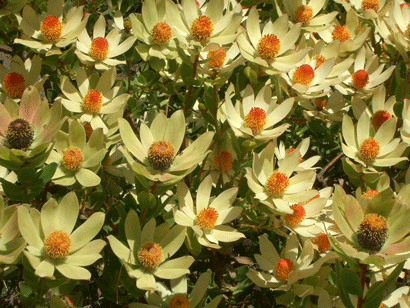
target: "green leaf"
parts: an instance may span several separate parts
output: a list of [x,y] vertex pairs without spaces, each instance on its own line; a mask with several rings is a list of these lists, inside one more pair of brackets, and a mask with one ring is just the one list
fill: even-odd
[[0,178],[0,181],[3,187],[4,192],[6,195],[8,197],[13,200],[18,201],[28,201],[28,197],[25,193],[20,186],[14,184],[9,182],[2,178]]
[[152,209],[156,207],[157,201],[154,195],[146,191],[142,191],[138,193],[138,201],[139,203],[141,208],[143,208],[147,207]]
[[335,266],[336,264],[336,271],[337,283],[337,287],[339,291],[339,296],[346,308],[354,308],[354,307],[347,292],[346,291],[343,287],[341,281],[340,276],[343,269],[340,261],[336,261]]
[[46,183],[50,181],[54,174],[57,168],[58,164],[54,162],[53,162],[44,167],[39,173],[39,179],[41,179],[43,183]]
[[348,293],[353,294],[358,296],[362,296],[363,295],[363,291],[361,287],[360,279],[358,275],[355,272],[348,268],[345,268],[341,270],[341,271],[338,278],[342,286]]
[[365,296],[365,303],[367,299],[371,300],[371,299],[379,294],[383,294],[383,293],[390,285],[394,283],[401,272],[404,266],[405,262],[401,262],[403,263],[398,264],[394,271],[382,282],[380,283],[376,283],[370,287]]

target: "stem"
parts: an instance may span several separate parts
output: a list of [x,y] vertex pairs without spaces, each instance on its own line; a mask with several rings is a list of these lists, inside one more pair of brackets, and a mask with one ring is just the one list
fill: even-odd
[[[366,282],[366,277],[368,266],[367,264],[360,264],[360,273],[359,271],[360,276],[361,286],[362,290],[364,290],[365,280]],[[359,296],[358,299],[358,301],[357,308],[361,308],[363,304],[364,300],[363,297]]]
[[[192,94],[193,86],[192,84],[191,84],[188,89],[188,93],[186,99],[184,103],[184,112],[186,112],[188,108],[188,104]],[[192,77],[194,80],[196,75],[197,69],[197,67],[199,59],[199,55],[197,55],[193,64],[193,70]]]
[[323,178],[325,173],[332,165],[336,163],[336,161],[340,159],[340,158],[344,156],[344,154],[345,153],[341,152],[334,158],[321,170],[317,176],[318,180],[322,182],[323,182]]

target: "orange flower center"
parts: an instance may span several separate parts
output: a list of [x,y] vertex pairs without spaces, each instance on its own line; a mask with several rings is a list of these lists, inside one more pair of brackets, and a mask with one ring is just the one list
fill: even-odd
[[370,189],[369,189],[364,193],[361,195],[364,197],[373,198],[375,196],[379,193],[379,191]]
[[315,69],[316,69],[327,59],[324,56],[320,55],[315,55],[317,56],[314,56],[315,61],[316,59],[316,64]]
[[102,37],[98,37],[93,39],[92,44],[91,42],[90,53],[91,57],[95,59],[100,61],[104,60],[107,56],[109,51],[109,45],[108,40]]
[[280,51],[281,45],[280,41],[275,34],[265,34],[260,40],[257,47],[257,52],[259,56],[263,59],[267,61],[269,61],[273,60],[273,58],[277,56]]
[[174,160],[175,152],[173,144],[168,141],[161,140],[153,143],[150,147],[148,151],[148,159],[152,167],[156,170],[164,171],[169,168]]
[[11,147],[15,149],[25,150],[30,146],[34,138],[34,131],[32,125],[27,121],[23,119],[19,118],[9,123],[6,131],[5,136]]
[[[286,150],[285,155],[286,156],[292,152],[296,150],[296,148],[290,148]],[[299,153],[299,159],[298,163],[301,163],[303,159],[302,155]]]
[[365,139],[360,145],[359,150],[360,155],[363,161],[367,163],[372,162],[376,158],[380,151],[380,147],[378,141],[370,137],[370,138]]
[[266,112],[262,109],[258,107],[253,107],[245,117],[244,121],[244,125],[249,128],[251,129],[254,134],[258,133],[263,129],[266,124]]
[[70,236],[63,230],[55,230],[50,233],[45,237],[44,242],[44,249],[46,253],[49,257],[53,259],[57,259],[64,258],[69,252],[71,247],[72,241]]
[[309,65],[307,64],[303,64],[295,69],[292,76],[293,82],[296,83],[302,84],[308,86],[312,81],[315,75],[313,68]]
[[231,153],[227,151],[223,150],[221,151],[214,156],[213,161],[215,169],[219,169],[219,167],[222,172],[225,172],[231,169],[233,160],[233,157]]
[[363,0],[361,6],[363,10],[370,9],[375,11],[376,13],[379,9],[379,0]]
[[209,51],[207,55],[207,59],[212,58],[207,62],[211,67],[215,68],[218,68],[222,66],[224,64],[226,56],[226,52],[224,51],[222,47],[221,46],[218,50],[210,51]]
[[45,39],[54,43],[58,41],[61,37],[63,28],[62,24],[57,17],[50,15],[46,17],[45,17],[41,23],[40,26],[41,33],[42,35]]
[[366,70],[360,69],[362,70],[358,70],[353,74],[352,78],[353,86],[360,89],[364,88],[368,83],[369,81],[369,76]]
[[170,27],[166,22],[162,21],[157,23],[153,26],[153,27],[151,31],[151,36],[154,43],[158,45],[163,45],[169,42],[172,36],[172,31]]
[[371,122],[373,126],[376,130],[378,130],[382,124],[391,118],[392,118],[392,115],[388,112],[384,110],[380,110],[376,112],[375,112],[371,120]]
[[200,16],[193,21],[191,27],[191,33],[194,40],[198,42],[203,42],[209,39],[211,36],[213,32],[214,28],[213,24],[211,20],[208,16]]
[[284,258],[283,258],[278,261],[277,262],[275,266],[276,272],[277,277],[283,280],[287,280],[288,278],[289,273],[293,271],[295,268],[293,263],[290,259]]
[[348,28],[344,26],[336,26],[334,30],[332,32],[332,37],[333,41],[338,40],[340,40],[341,43],[348,40],[351,40],[351,36],[350,32]]
[[154,242],[148,242],[143,245],[139,248],[137,253],[137,257],[141,265],[142,266],[148,269],[153,269],[155,268],[161,263],[162,259],[163,252],[162,247],[158,244]]
[[312,243],[318,246],[318,250],[321,252],[326,251],[330,248],[330,242],[328,236],[324,233],[319,233],[312,241]]
[[295,18],[297,22],[300,22],[304,24],[309,23],[312,19],[313,15],[313,11],[312,8],[306,5],[302,5],[298,7],[295,12]]
[[387,226],[387,222],[386,218],[375,213],[371,213],[365,215],[358,226],[357,237],[358,242],[362,248],[373,251],[379,251],[382,247],[387,239],[389,230]]
[[80,148],[73,146],[74,147],[69,147],[63,150],[62,161],[63,166],[67,169],[71,171],[76,171],[80,169],[84,160],[84,156],[82,151]]
[[298,225],[299,224],[303,221],[306,216],[306,212],[304,208],[301,204],[295,204],[289,207],[293,210],[293,213],[291,214],[286,214],[285,216],[285,220],[289,225],[294,226]]
[[210,230],[214,228],[219,214],[213,207],[209,207],[202,209],[196,216],[196,222],[199,227],[203,230]]
[[327,102],[328,102],[327,98],[323,97],[318,97],[320,98],[315,98],[314,103],[316,107],[317,110],[322,110],[327,106]]
[[185,295],[179,294],[174,296],[173,296],[170,301],[169,308],[189,308],[189,304],[190,304],[189,300]]
[[102,96],[100,92],[96,90],[92,89],[87,92],[87,93],[83,99],[83,107],[85,111],[90,112],[96,112],[100,111],[102,104]]
[[283,195],[289,185],[289,179],[287,175],[281,172],[277,171],[274,171],[269,177],[266,182],[265,187],[268,193],[274,196],[279,196]]
[[125,30],[128,32],[130,32],[132,29],[132,23],[130,19],[128,18],[126,19],[124,19],[123,25]]
[[24,78],[21,74],[14,72],[13,72],[6,75],[3,82],[3,86],[5,91],[8,96],[14,99],[17,98],[21,98],[22,95],[25,89],[25,82]]

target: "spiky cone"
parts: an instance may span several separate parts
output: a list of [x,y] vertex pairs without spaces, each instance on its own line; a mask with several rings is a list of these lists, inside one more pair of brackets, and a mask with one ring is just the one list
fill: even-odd
[[237,194],[237,188],[232,188],[224,191],[211,201],[210,200],[212,185],[212,180],[211,176],[207,176],[201,183],[198,188],[195,205],[188,188],[183,182],[179,182],[177,188],[177,193],[179,205],[179,209],[174,211],[174,219],[176,223],[182,226],[190,228],[194,231],[197,241],[203,246],[220,249],[219,242],[232,242],[244,237],[243,233],[239,232],[235,229],[227,224],[231,221],[239,217],[242,211],[241,206],[232,206]]
[[156,277],[164,279],[175,279],[190,273],[189,268],[195,259],[191,256],[184,256],[174,259],[170,259],[179,249],[183,243],[185,236],[185,228],[181,226],[176,225],[170,229],[167,222],[157,227],[154,218],[150,219],[141,230],[138,214],[132,209],[127,215],[125,222],[125,236],[128,242],[126,246],[111,234],[107,238],[114,253],[123,263],[130,277],[136,279],[136,287],[142,290],[157,290]]
[[34,86],[29,86],[23,93],[21,101],[19,105],[11,99],[7,99],[5,103],[0,105],[0,164],[5,167],[12,170],[17,170],[23,166],[33,168],[38,167],[44,163],[51,151],[53,147],[54,138],[68,117],[61,118],[62,114],[62,108],[60,103],[54,103],[50,109],[47,100],[41,101],[40,96],[37,90]]
[[32,208],[29,210],[21,205],[18,209],[18,223],[20,232],[28,244],[24,253],[31,265],[35,270],[35,274],[40,277],[54,278],[55,269],[67,278],[77,280],[89,280],[91,277],[91,273],[83,267],[91,265],[101,258],[100,252],[104,247],[106,243],[100,239],[92,240],[100,231],[104,222],[105,214],[100,212],[92,214],[81,226],[74,230],[79,214],[79,204],[75,193],[71,192],[64,196],[59,204],[53,199],[49,199],[43,206],[40,213],[37,209]]
[[27,5],[23,10],[22,17],[17,17],[21,28],[24,34],[22,38],[15,38],[14,43],[23,45],[33,49],[40,53],[44,53],[48,56],[62,53],[61,49],[73,44],[79,35],[85,28],[89,15],[83,13],[83,6],[71,8],[67,13],[64,13],[62,0],[50,0],[47,4],[47,12],[43,15],[38,15],[32,7]]
[[27,1],[28,0],[9,0],[5,1],[2,1],[0,7],[0,18],[7,15],[13,14],[18,12],[23,8]]
[[84,187],[90,187],[98,185],[102,181],[96,173],[101,166],[101,163],[107,152],[104,141],[104,135],[102,129],[100,128],[93,131],[87,142],[85,128],[76,120],[72,120],[69,126],[68,134],[61,132],[57,135],[55,147],[46,163],[56,162],[58,166],[56,171],[51,180],[56,184],[64,186],[70,186],[77,182]]
[[299,241],[296,234],[292,233],[286,241],[286,245],[279,254],[272,243],[263,235],[259,237],[259,243],[261,254],[255,254],[254,256],[261,270],[260,271],[250,268],[246,275],[253,282],[260,287],[265,288],[275,288],[275,290],[288,291],[293,291],[297,296],[304,297],[314,292],[313,287],[303,283],[303,279],[314,275],[319,271],[323,264],[336,257],[331,252],[313,263],[314,253],[314,249],[310,240],[306,240],[300,253],[299,252]]
[[410,257],[410,237],[407,236],[410,230],[410,226],[408,222],[410,218],[410,208],[408,204],[404,204],[397,198],[395,198],[391,189],[384,190],[372,198],[360,198],[359,201],[351,195],[347,195],[340,186],[336,186],[333,196],[333,201],[332,205],[334,218],[339,229],[346,239],[332,239],[331,243],[335,243],[334,247],[351,258],[354,258],[364,264],[373,264],[379,267],[389,264],[396,264],[402,262]]
[[319,192],[311,189],[316,178],[316,174],[314,170],[304,170],[292,176],[293,173],[299,162],[299,149],[288,154],[282,161],[277,169],[274,154],[274,147],[273,143],[269,143],[259,154],[254,153],[252,168],[246,168],[246,176],[249,188],[255,193],[255,197],[279,213],[285,213],[292,214],[293,212],[289,203],[296,203],[306,201],[316,196]]
[[276,74],[284,72],[287,73],[299,62],[306,56],[310,49],[309,47],[302,50],[296,51],[295,44],[299,37],[302,23],[298,23],[289,29],[288,15],[283,15],[273,22],[268,20],[261,32],[259,14],[257,9],[253,7],[250,12],[246,21],[246,31],[238,36],[237,41],[240,50],[243,57],[249,61],[259,65],[268,74]]
[[25,89],[29,86],[34,86],[39,91],[48,77],[48,74],[39,79],[41,68],[41,59],[39,55],[34,55],[31,59],[29,58],[24,61],[19,56],[15,55],[10,64],[10,72],[2,65],[0,65],[0,102],[4,102],[7,97],[19,101]]
[[75,114],[79,115],[79,119],[81,123],[89,123],[92,129],[102,128],[104,133],[107,134],[109,130],[102,116],[116,113],[122,111],[131,94],[122,93],[124,88],[116,81],[116,69],[113,67],[106,71],[99,77],[95,74],[88,75],[84,69],[79,67],[77,71],[76,80],[77,88],[72,84],[66,76],[61,76],[61,89],[63,96],[59,98],[65,108]]
[[210,303],[206,304],[203,301],[204,297],[206,294],[207,288],[210,281],[210,272],[205,272],[200,275],[191,292],[188,292],[187,276],[185,275],[177,279],[172,279],[170,282],[171,287],[170,289],[164,284],[160,282],[157,282],[157,291],[149,291],[144,294],[145,299],[148,304],[134,303],[129,304],[129,308],[160,308],[164,307],[179,308],[186,308],[190,307],[203,308],[217,308],[218,305],[222,298],[220,295],[216,296]]
[[130,49],[135,42],[137,38],[133,36],[127,38],[120,44],[121,37],[121,33],[118,29],[114,28],[106,35],[106,21],[103,15],[100,16],[94,25],[93,32],[93,38],[91,39],[86,30],[82,31],[78,38],[76,45],[76,54],[80,60],[82,62],[88,65],[94,65],[97,70],[106,70],[117,65],[126,63],[125,60],[114,59]]
[[249,84],[245,89],[242,100],[242,102],[238,100],[234,106],[231,100],[231,95],[234,91],[233,85],[230,85],[225,95],[225,102],[222,107],[223,112],[234,133],[238,137],[250,138],[265,141],[274,139],[284,133],[290,124],[282,124],[276,127],[272,127],[282,120],[289,113],[293,106],[294,98],[290,98],[278,105],[272,97],[271,86],[264,86],[259,92],[255,99],[252,87]]
[[[20,233],[18,228],[17,213],[17,206],[8,206],[4,204],[3,197],[0,196],[0,264],[13,264],[17,262],[20,257],[23,250],[26,245],[26,241],[22,237]],[[27,206],[25,205],[21,205],[22,207]]]
[[177,110],[169,119],[162,113],[157,114],[149,128],[145,123],[141,123],[140,132],[140,139],[137,138],[130,125],[125,119],[118,119],[120,131],[124,146],[120,148],[133,171],[135,175],[147,189],[154,182],[160,186],[169,186],[173,185],[192,171],[198,164],[204,160],[209,151],[208,149],[212,140],[214,132],[206,132],[200,136],[180,153],[178,154],[182,144],[185,134],[185,118],[182,110]]
[[363,166],[369,171],[376,171],[378,167],[383,167],[392,166],[408,159],[401,156],[408,144],[400,142],[400,138],[394,138],[396,131],[396,119],[392,118],[384,122],[376,132],[371,125],[370,116],[365,112],[363,112],[355,128],[352,120],[349,116],[345,115],[342,124],[342,133],[344,141],[342,148],[345,155]]

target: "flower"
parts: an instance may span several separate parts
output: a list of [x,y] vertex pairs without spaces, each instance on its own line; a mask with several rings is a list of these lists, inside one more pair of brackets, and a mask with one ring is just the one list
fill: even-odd
[[86,187],[90,187],[98,185],[101,181],[100,177],[96,174],[107,151],[105,147],[102,129],[95,129],[86,143],[86,134],[84,128],[77,120],[72,120],[69,126],[68,134],[61,132],[57,137],[55,148],[50,155],[47,163],[55,162],[59,164],[52,179],[55,184],[66,186],[74,185],[77,182]]
[[82,123],[89,122],[92,129],[102,128],[105,135],[108,133],[108,128],[102,119],[102,115],[113,114],[122,109],[131,95],[122,92],[122,87],[119,83],[115,83],[116,77],[116,69],[113,67],[102,74],[99,78],[95,75],[88,76],[85,70],[80,67],[77,72],[77,79],[76,81],[78,89],[74,87],[66,76],[61,76],[61,89],[64,96],[60,99],[66,109],[74,113],[81,113],[80,120]]
[[201,245],[214,248],[220,248],[219,242],[232,242],[244,237],[244,235],[233,228],[225,224],[239,217],[242,211],[241,206],[232,206],[237,194],[238,189],[234,188],[228,189],[224,191],[211,201],[210,200],[212,185],[212,180],[211,176],[207,176],[201,183],[198,188],[197,192],[196,207],[188,188],[183,182],[178,182],[177,191],[179,205],[179,209],[174,209],[174,219],[176,223],[182,226],[189,227],[194,231],[196,238]]
[[[139,180],[148,188],[149,184],[147,181],[158,181],[160,185],[173,185],[194,169],[206,156],[209,152],[207,150],[212,140],[214,132],[206,132],[199,137],[179,154],[178,153],[185,135],[185,119],[182,109],[173,113],[169,119],[162,113],[157,114],[152,123],[150,129],[145,123],[141,123],[140,132],[140,141],[135,135],[131,127],[127,121],[123,119],[118,120],[120,131],[125,147],[120,147],[134,173]],[[135,157],[139,161],[135,161],[131,154]]]
[[110,67],[127,63],[124,61],[118,60],[114,58],[124,53],[132,47],[137,38],[133,36],[126,38],[120,45],[119,43],[121,39],[121,34],[119,30],[115,28],[113,29],[106,35],[106,22],[104,16],[101,14],[94,26],[93,31],[93,39],[90,38],[86,30],[82,31],[78,38],[76,45],[77,48],[75,52],[79,59],[84,63],[88,65],[95,65],[95,68],[101,70],[108,70]]
[[289,202],[296,203],[306,201],[316,196],[318,192],[315,190],[311,190],[316,177],[315,170],[305,170],[300,172],[293,176],[291,176],[299,162],[299,149],[288,154],[281,162],[277,169],[275,169],[275,163],[274,152],[275,148],[273,143],[269,143],[259,154],[254,153],[252,168],[246,168],[246,176],[249,188],[256,194],[255,197],[265,204],[276,210],[280,213],[293,213],[293,210],[289,207]]
[[404,143],[400,143],[400,138],[393,139],[396,131],[396,119],[392,118],[384,122],[375,133],[371,126],[369,115],[365,112],[363,112],[359,119],[356,130],[354,126],[352,119],[346,115],[343,117],[342,128],[342,133],[345,143],[342,143],[342,148],[345,155],[362,165],[362,166],[374,171],[374,167],[382,167],[391,166],[408,159],[405,157],[400,157],[408,145]]
[[49,0],[47,6],[47,12],[45,16],[37,15],[34,9],[29,6],[24,6],[22,17],[18,17],[20,26],[24,34],[23,38],[15,38],[14,43],[20,44],[36,50],[40,52],[46,51],[46,56],[62,53],[60,49],[66,47],[75,42],[76,38],[84,30],[90,14],[83,14],[83,7],[74,7],[69,10],[67,14],[64,13],[62,0]]
[[288,72],[299,62],[305,57],[309,50],[308,48],[295,52],[295,44],[299,37],[302,23],[298,23],[289,30],[288,15],[283,15],[274,22],[270,21],[265,24],[261,32],[260,28],[259,13],[254,6],[250,11],[246,24],[246,32],[238,36],[237,41],[240,51],[244,58],[251,62],[258,64],[268,74],[276,74],[282,72]]
[[64,196],[59,204],[52,198],[47,201],[42,207],[41,212],[32,207],[30,211],[24,206],[19,206],[18,211],[18,223],[21,234],[28,244],[24,253],[31,265],[35,270],[35,274],[40,277],[53,278],[55,269],[68,279],[83,280],[89,280],[92,274],[83,266],[89,266],[101,258],[100,252],[106,244],[103,240],[99,239],[91,241],[100,231],[104,222],[105,214],[100,212],[92,214],[80,227],[73,231],[78,218],[79,210],[78,200],[75,193],[71,192]]
[[12,99],[20,99],[25,89],[29,86],[34,86],[39,92],[48,76],[47,75],[39,79],[41,68],[41,59],[39,55],[34,55],[32,59],[29,58],[23,63],[22,59],[16,55],[12,59],[10,73],[3,67],[5,66],[0,65],[0,81],[2,81],[0,85],[0,101],[4,101],[8,97]]
[[353,6],[353,7],[359,15],[363,18],[370,19],[374,19],[382,17],[391,9],[388,5],[385,5],[389,2],[385,0],[349,0],[349,1]]
[[125,234],[129,248],[112,235],[107,237],[111,247],[116,256],[121,259],[130,277],[135,278],[137,288],[144,290],[157,290],[155,277],[166,279],[175,279],[190,273],[189,268],[195,259],[191,256],[184,256],[174,259],[170,259],[178,250],[181,246],[185,237],[185,228],[176,224],[171,230],[166,223],[157,227],[153,217],[141,228],[138,215],[134,210],[130,210],[125,221]]
[[[29,86],[23,93],[21,100],[19,105],[11,99],[7,99],[4,105],[0,103],[0,141],[2,145],[0,148],[0,164],[12,170],[18,169],[22,166],[29,167],[33,167],[41,165],[47,158],[52,148],[52,141],[65,121],[67,117],[61,118],[62,111],[61,104],[57,102],[49,109],[47,100],[41,101],[40,96],[37,90],[34,86]],[[10,159],[10,155],[13,155],[13,159]]]
[[227,120],[236,136],[247,138],[253,138],[264,141],[276,138],[285,132],[290,124],[281,124],[279,127],[271,128],[277,123],[283,119],[289,113],[293,106],[294,99],[290,98],[279,104],[273,102],[271,90],[269,85],[263,87],[254,99],[253,88],[249,85],[244,90],[242,102],[237,101],[234,107],[231,101],[231,94],[235,90],[231,84],[225,94],[225,102],[222,108]]
[[14,264],[19,258],[26,244],[25,240],[22,238],[20,233],[18,229],[17,212],[17,206],[8,206],[4,204],[3,197],[0,196],[0,264]]

